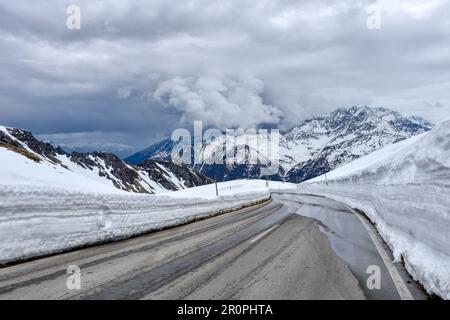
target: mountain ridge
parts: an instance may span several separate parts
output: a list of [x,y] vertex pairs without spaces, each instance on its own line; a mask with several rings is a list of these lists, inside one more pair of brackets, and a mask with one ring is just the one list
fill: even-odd
[[[315,177],[388,145],[430,130],[433,124],[417,116],[405,117],[397,112],[383,107],[373,108],[366,106],[359,107],[354,106],[347,108],[339,108],[322,116],[305,120],[298,125],[282,133],[280,139],[280,161],[278,173],[270,177],[272,179],[298,183]],[[205,164],[193,166],[197,170],[206,175],[222,181],[232,180],[238,178],[264,178],[260,164],[222,164]],[[176,144],[169,139],[165,139],[125,159],[125,161],[136,164],[145,159],[170,159],[170,150]],[[220,152],[220,147],[211,145],[204,145],[201,152],[205,155],[215,154],[213,148]]]
[[[23,129],[16,128],[0,127],[0,148],[22,155],[36,163],[42,164],[37,170],[41,169],[51,175],[55,174],[52,170],[61,174],[71,172],[88,178],[82,178],[84,184],[92,180],[92,183],[99,183],[111,186],[119,190],[138,193],[154,193],[177,190],[211,183],[213,180],[196,172],[188,166],[173,164],[169,162],[150,160],[139,166],[131,165],[125,162],[112,153],[100,152],[81,153],[77,152],[67,153],[61,148],[56,148],[49,143],[36,139],[31,132]],[[6,163],[1,165],[4,176],[19,176],[21,172],[16,172]],[[45,174],[41,173],[40,178],[45,180]],[[32,167],[36,170],[36,166]]]

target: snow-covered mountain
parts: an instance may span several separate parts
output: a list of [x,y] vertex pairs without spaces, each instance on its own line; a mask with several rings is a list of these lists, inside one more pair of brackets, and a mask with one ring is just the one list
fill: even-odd
[[147,160],[138,166],[134,166],[124,162],[112,153],[97,152],[68,154],[62,148],[54,148],[51,144],[43,142],[37,139],[28,131],[16,128],[0,127],[0,181],[2,185],[45,185],[73,189],[81,191],[112,192],[121,190],[138,193],[157,193],[172,190],[177,190],[211,183],[212,180],[184,165],[178,165],[168,161],[161,161]]
[[[434,126],[422,118],[416,117],[404,117],[397,112],[383,108],[372,108],[365,106],[363,107],[340,108],[326,115],[308,120],[281,135],[280,140],[280,161],[278,173],[270,178],[276,180],[282,180],[296,183],[313,178],[370,153],[383,147],[430,130]],[[201,164],[194,168],[206,175],[219,180],[231,180],[241,178],[262,178],[264,174],[261,166],[257,164]],[[169,138],[129,157],[126,161],[136,164],[146,159],[170,159],[170,151],[174,144]],[[205,144],[200,152],[203,153],[203,160],[207,163],[212,163],[209,158],[214,156],[220,148],[225,150],[226,136],[209,144]]]
[[147,159],[164,160],[171,160],[171,155],[172,149],[176,143],[168,139],[159,142],[124,159],[128,162],[136,165]]

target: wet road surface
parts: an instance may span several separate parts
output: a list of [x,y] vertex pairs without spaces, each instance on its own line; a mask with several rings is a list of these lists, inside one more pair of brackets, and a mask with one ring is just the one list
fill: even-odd
[[[0,299],[396,299],[405,298],[405,293],[398,289],[400,280],[411,297],[418,299],[425,298],[421,291],[412,283],[399,265],[393,266],[401,274],[401,279],[393,277],[369,233],[355,212],[340,203],[321,197],[297,194],[286,192],[273,192],[271,202],[186,225],[118,242],[88,248],[24,263],[0,269]],[[67,286],[67,266],[75,265],[80,268],[81,289],[69,290]],[[378,288],[368,288],[367,282],[371,274],[367,269],[374,266],[380,272]]]

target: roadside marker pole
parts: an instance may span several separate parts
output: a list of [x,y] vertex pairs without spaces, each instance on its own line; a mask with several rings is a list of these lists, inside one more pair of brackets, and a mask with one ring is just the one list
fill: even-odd
[[216,195],[218,198],[219,194],[218,191],[218,187],[217,180],[215,182]]

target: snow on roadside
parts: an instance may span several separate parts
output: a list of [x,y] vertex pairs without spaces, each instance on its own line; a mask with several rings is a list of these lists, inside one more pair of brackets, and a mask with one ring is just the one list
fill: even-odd
[[323,195],[364,211],[376,226],[380,234],[391,248],[397,261],[403,258],[407,269],[414,279],[422,283],[428,292],[450,300],[450,121],[445,121],[430,132],[412,138],[387,147],[339,168],[328,174],[299,185],[299,191]]
[[215,185],[210,185],[157,195],[122,193],[88,193],[48,186],[18,185],[0,185],[0,264],[43,255],[60,252],[73,248],[125,238],[168,227],[182,224],[198,219],[241,208],[262,202],[270,198],[270,192],[265,186],[265,181],[234,181],[218,185],[220,192],[219,197],[215,197]]
[[[218,191],[219,195],[230,195],[239,194],[257,191],[267,192],[266,181],[264,180],[236,180],[232,181],[218,183]],[[208,185],[171,192],[170,196],[179,198],[188,197],[197,197],[207,199],[212,199],[216,198],[216,189],[214,184],[210,184]],[[273,190],[286,189],[296,189],[297,184],[273,181],[267,181],[268,188]]]

